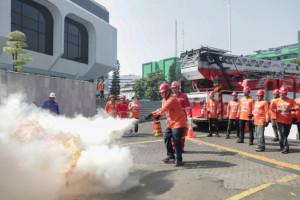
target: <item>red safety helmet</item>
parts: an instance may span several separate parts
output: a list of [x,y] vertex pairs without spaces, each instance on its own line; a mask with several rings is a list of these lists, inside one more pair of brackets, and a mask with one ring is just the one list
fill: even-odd
[[121,94],[121,99],[126,99],[126,95],[124,93],[122,96]]
[[260,89],[256,92],[257,97],[258,96],[265,95],[265,94],[264,90]]
[[214,96],[214,92],[209,92],[209,97],[213,97]]
[[246,86],[243,88],[243,92],[250,92],[250,88],[247,86]]
[[280,94],[281,93],[288,93],[288,91],[287,87],[283,86],[279,89]]
[[173,81],[171,85],[171,88],[175,88],[180,86],[178,81]]
[[279,94],[279,89],[275,89],[273,92],[273,94]]
[[169,85],[167,83],[163,83],[160,85],[159,92],[160,93],[170,89]]
[[233,92],[231,95],[233,96],[237,96],[238,95],[237,92]]

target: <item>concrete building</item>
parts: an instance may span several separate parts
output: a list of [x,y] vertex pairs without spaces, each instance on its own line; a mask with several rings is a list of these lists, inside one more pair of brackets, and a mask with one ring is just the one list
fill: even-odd
[[180,69],[180,65],[179,61],[180,59],[176,57],[172,57],[172,58],[165,59],[158,61],[148,62],[150,63],[144,63],[142,66],[142,73],[143,77],[147,77],[148,72],[149,73],[152,73],[156,71],[157,70],[161,70],[163,73],[165,77],[165,80],[169,81],[169,70],[172,65],[175,64],[176,68]]
[[294,59],[300,58],[300,31],[298,31],[298,43],[271,48],[264,50],[259,50],[255,51],[255,54],[249,55],[246,56],[249,57],[263,59],[275,60],[288,61],[288,62]]
[[104,7],[92,0],[0,0],[0,68],[5,69],[12,69],[12,61],[11,56],[3,51],[8,34],[14,30],[20,30],[26,34],[29,53],[26,56],[34,59],[24,66],[22,71],[34,74],[84,80],[92,80],[104,75],[117,67],[117,30],[109,24],[109,13]]

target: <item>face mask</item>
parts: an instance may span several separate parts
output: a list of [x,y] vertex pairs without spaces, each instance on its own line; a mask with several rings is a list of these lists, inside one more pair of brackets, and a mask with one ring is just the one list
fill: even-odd
[[136,104],[138,100],[136,99],[133,100]]

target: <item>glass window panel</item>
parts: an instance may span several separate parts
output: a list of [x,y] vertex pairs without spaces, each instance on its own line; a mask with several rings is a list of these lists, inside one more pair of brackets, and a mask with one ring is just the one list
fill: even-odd
[[74,37],[73,35],[69,35],[68,38],[68,42],[74,44],[74,45],[78,45],[78,37]]
[[12,9],[11,7],[12,11],[18,12],[16,13],[21,13],[21,2],[18,0],[12,0],[11,3]]
[[31,18],[34,19],[38,20],[38,14],[39,14],[38,10],[30,5],[29,5],[25,3],[23,3],[23,15]]
[[68,32],[75,36],[78,36],[78,28],[74,25],[69,23],[68,28]]
[[46,32],[46,28],[44,23],[39,23],[39,32],[41,33],[45,33]]
[[79,56],[78,53],[78,46],[68,43],[68,58],[75,61],[77,60]]
[[22,20],[23,23],[22,24],[23,28],[26,28],[31,29],[37,31],[38,31],[38,22],[29,18],[25,17],[23,17]]
[[43,34],[39,34],[39,52],[44,53],[45,53],[45,42],[46,44],[45,35]]
[[13,24],[11,24],[11,31],[17,30],[21,31],[21,27],[17,25]]
[[68,56],[67,52],[68,53],[67,49],[68,51],[67,47],[68,49],[68,44],[65,40],[64,45],[64,53],[63,57],[66,58],[68,58],[67,54]]
[[11,13],[11,19],[12,17],[11,21],[12,19],[11,23],[19,25],[21,25],[21,15],[14,12]]
[[34,31],[24,28],[23,27],[23,31],[27,38],[26,42],[28,45],[27,49],[34,51],[38,51],[38,33]]
[[45,20],[45,19],[42,13],[40,11],[39,14],[39,22],[46,23]]

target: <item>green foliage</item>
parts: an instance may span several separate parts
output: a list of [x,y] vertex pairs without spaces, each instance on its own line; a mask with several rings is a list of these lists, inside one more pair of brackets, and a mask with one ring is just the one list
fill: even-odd
[[133,88],[136,94],[142,99],[144,98],[154,100],[161,100],[161,97],[158,91],[159,91],[159,85],[165,81],[164,75],[161,70],[157,70],[157,71],[148,74],[146,78],[142,78],[136,81],[136,85]]
[[12,55],[13,65],[13,71],[20,71],[24,65],[33,60],[31,59],[33,58],[24,58],[26,57],[20,58],[18,61],[18,56],[22,56],[28,53],[27,51],[22,48],[27,47],[25,34],[19,31],[13,31],[8,34],[9,41],[6,42],[7,47],[3,47],[3,51],[11,55]]
[[175,63],[174,63],[170,66],[169,73],[169,78],[170,84],[174,81],[178,81],[182,78],[185,84],[184,92],[187,93],[191,92],[192,90],[192,82],[187,80],[181,73],[180,70],[180,68],[176,67]]
[[298,64],[300,67],[300,59],[294,59],[290,62]]
[[117,62],[117,69],[113,71],[112,84],[111,88],[110,89],[110,94],[114,94],[116,96],[120,95],[120,64],[118,60]]

